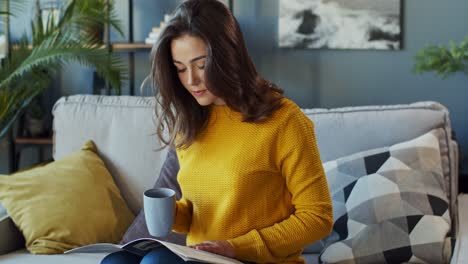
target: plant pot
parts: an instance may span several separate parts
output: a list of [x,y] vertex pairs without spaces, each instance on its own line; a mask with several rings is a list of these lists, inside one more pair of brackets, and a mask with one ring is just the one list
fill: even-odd
[[28,120],[27,129],[28,134],[32,137],[35,137],[43,135],[45,130],[44,120],[31,118],[31,119]]

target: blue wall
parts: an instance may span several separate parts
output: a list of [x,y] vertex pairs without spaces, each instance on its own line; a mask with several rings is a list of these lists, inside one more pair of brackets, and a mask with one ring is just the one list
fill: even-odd
[[294,100],[302,107],[334,107],[360,105],[408,103],[424,100],[435,100],[447,106],[450,112],[452,124],[463,153],[466,153],[463,164],[465,173],[468,173],[468,93],[468,75],[459,74],[444,80],[435,77],[431,74],[415,75],[411,73],[415,54],[427,44],[444,44],[451,40],[458,42],[468,35],[468,0],[460,0],[441,1],[435,0],[419,0],[403,1],[403,49],[399,51],[319,50],[305,50],[281,49],[277,47],[278,13],[279,0],[235,0],[234,10],[242,28],[252,56],[259,70],[263,76],[275,82],[285,89],[286,94]]
[[[401,51],[312,50],[279,49],[277,45],[279,0],[234,0],[234,12],[240,23],[251,55],[261,74],[266,78],[278,84],[285,90],[286,94],[302,107],[334,107],[360,105],[409,103],[424,100],[435,100],[447,106],[450,110],[452,123],[463,152],[468,153],[468,120],[465,116],[468,111],[468,76],[459,74],[443,81],[429,74],[417,76],[411,73],[414,55],[427,44],[444,44],[450,40],[461,41],[468,33],[468,0],[441,1],[437,0],[412,0],[403,2],[403,43],[404,47]],[[171,11],[182,0],[159,0],[155,1],[141,0],[134,0],[134,41],[143,41],[152,26],[159,24],[164,14]],[[92,89],[91,69],[82,69],[79,65],[69,65],[63,72],[60,79],[61,84],[51,95],[51,102],[58,96],[80,93],[91,93]],[[137,77],[134,85],[138,88],[148,72],[148,53],[138,53],[136,57]],[[128,17],[127,19],[128,6],[127,1],[117,0],[117,9],[127,31]],[[13,33],[18,37],[29,24],[25,16],[17,19]],[[0,172],[6,172],[6,148],[0,145]],[[123,41],[115,32],[112,36],[113,41]],[[464,160],[465,170],[468,174],[468,155]]]

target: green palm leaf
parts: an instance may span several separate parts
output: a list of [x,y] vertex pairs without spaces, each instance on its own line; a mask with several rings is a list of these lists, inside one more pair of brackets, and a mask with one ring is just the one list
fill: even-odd
[[0,136],[5,135],[8,130],[16,119],[24,110],[36,96],[40,94],[42,90],[31,87],[26,87],[22,89],[8,90],[0,90]]
[[0,89],[9,85],[12,81],[39,66],[54,69],[59,69],[65,64],[73,61],[77,62],[86,67],[95,67],[98,74],[107,79],[119,94],[122,79],[126,77],[125,73],[125,66],[122,60],[116,56],[112,56],[104,49],[100,46],[96,45],[91,45],[86,42],[78,42],[74,41],[75,37],[70,33],[66,33],[63,35],[53,35],[42,41],[38,46],[34,48],[29,56],[22,61],[20,65],[15,65],[15,69],[10,74],[0,82]]
[[[121,26],[113,8],[113,1],[111,0],[108,11],[108,16],[103,15],[102,8],[96,8],[97,4],[106,3],[102,0],[72,0],[65,10],[64,16],[58,21],[54,21],[51,16],[45,26],[40,15],[31,23],[32,39],[31,43],[26,36],[11,45],[10,56],[4,60],[0,69],[0,138],[6,133],[16,119],[36,96],[43,92],[49,85],[52,79],[63,66],[72,62],[77,62],[83,66],[95,68],[98,75],[107,80],[116,93],[120,94],[122,80],[127,78],[125,64],[121,58],[112,54],[102,45],[102,41],[93,32],[94,28],[101,25],[109,24],[122,33]],[[17,0],[10,3],[11,10],[23,9],[25,0]],[[6,0],[0,0],[0,10],[5,4]],[[13,15],[9,12],[3,11],[0,15]]]

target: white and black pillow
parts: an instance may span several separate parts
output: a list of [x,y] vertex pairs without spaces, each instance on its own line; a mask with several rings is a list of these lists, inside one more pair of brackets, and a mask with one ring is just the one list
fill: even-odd
[[447,243],[451,224],[449,209],[449,201],[445,192],[438,139],[442,131],[438,128],[415,139],[388,147],[356,153],[324,164],[333,203],[334,215],[334,227],[331,235],[325,239],[326,246],[319,259],[325,263],[402,263],[406,262],[423,263],[445,263],[450,256]]

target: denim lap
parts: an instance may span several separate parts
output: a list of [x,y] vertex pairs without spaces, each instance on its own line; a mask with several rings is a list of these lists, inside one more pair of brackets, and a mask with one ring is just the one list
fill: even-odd
[[139,256],[126,251],[117,251],[106,256],[101,262],[101,264],[139,264],[141,261],[142,257]]
[[160,248],[162,249],[157,249],[150,252],[144,256],[140,264],[194,264],[199,263],[201,262],[196,262],[190,261],[186,262],[178,256],[166,248]]
[[143,257],[136,255],[126,251],[120,251],[112,253],[106,256],[101,262],[101,264],[196,264],[201,262],[196,262],[190,261],[186,262],[175,254],[165,248],[157,249],[150,252]]

